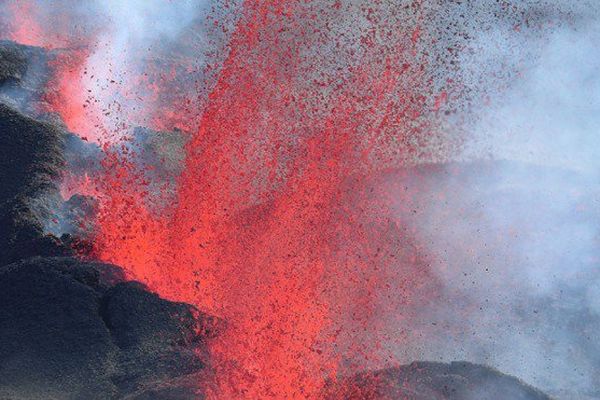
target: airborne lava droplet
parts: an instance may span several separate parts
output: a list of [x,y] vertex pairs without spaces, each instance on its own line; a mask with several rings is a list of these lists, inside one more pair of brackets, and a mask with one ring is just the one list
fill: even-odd
[[[245,1],[216,80],[201,111],[165,103],[156,113],[168,121],[189,121],[185,114],[197,115],[196,128],[187,138],[184,168],[176,183],[176,192],[166,206],[155,204],[162,196],[149,190],[146,172],[127,157],[126,146],[110,141],[102,118],[108,116],[84,90],[95,77],[84,70],[86,51],[77,52],[55,64],[55,86],[59,89],[47,98],[52,110],[59,113],[69,128],[104,145],[101,175],[94,178],[100,205],[94,247],[98,258],[123,266],[131,277],[141,280],[163,296],[192,304],[225,320],[228,328],[210,343],[215,372],[207,390],[212,399],[317,399],[327,379],[366,368],[381,367],[395,360],[389,348],[403,343],[404,333],[392,332],[382,321],[404,317],[396,311],[412,301],[412,292],[435,284],[428,271],[418,244],[413,242],[392,217],[391,206],[399,201],[380,184],[389,169],[413,160],[422,149],[422,135],[431,134],[423,117],[429,100],[421,92],[426,85],[424,62],[414,55],[422,33],[419,18],[409,21],[404,29],[376,15],[386,7],[359,9],[369,23],[352,31],[351,42],[364,43],[357,48],[341,41],[334,24],[348,15],[342,7],[286,0],[277,2]],[[170,89],[176,76],[169,74],[150,84],[143,75],[139,80],[157,94]],[[328,47],[333,55],[320,52]],[[437,99],[436,108],[446,99]]]
[[[200,128],[188,141],[184,173],[179,177],[176,207],[158,218],[142,208],[143,199],[134,197],[124,210],[119,182],[109,183],[111,202],[101,215],[97,249],[102,258],[122,265],[165,295],[190,301],[226,320],[229,328],[211,345],[217,367],[211,391],[213,398],[301,399],[318,397],[326,379],[335,378],[339,369],[381,365],[389,360],[374,311],[388,291],[388,311],[409,300],[411,286],[418,287],[428,273],[415,266],[402,296],[384,283],[391,274],[400,279],[407,271],[395,271],[391,262],[397,254],[389,240],[400,235],[397,227],[390,223],[385,195],[368,189],[381,171],[392,166],[384,154],[395,146],[409,159],[411,150],[401,135],[420,134],[415,128],[425,100],[412,91],[420,84],[420,66],[406,64],[404,51],[412,52],[415,38],[409,30],[393,38],[397,51],[385,59],[374,58],[384,47],[367,50],[368,59],[343,73],[326,71],[314,48],[329,37],[316,31],[334,20],[335,12],[320,9],[315,18],[310,6],[289,0],[275,4],[248,1],[244,7],[226,59],[199,124]],[[408,250],[399,257],[420,257]],[[125,241],[120,236],[125,229],[130,234]],[[126,193],[131,196],[132,186],[126,185]],[[193,284],[197,272],[201,284]]]

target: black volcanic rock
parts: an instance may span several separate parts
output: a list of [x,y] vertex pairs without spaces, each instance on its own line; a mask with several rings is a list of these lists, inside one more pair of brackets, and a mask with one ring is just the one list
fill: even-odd
[[64,162],[63,156],[64,132],[52,125],[29,118],[3,104],[0,104],[0,174],[0,181],[2,185],[1,198],[3,202],[20,194],[33,196],[40,191],[54,188],[54,180],[58,177]]
[[328,385],[325,391],[324,400],[488,400],[551,400],[548,396],[512,376],[503,374],[491,368],[466,362],[439,363],[433,362],[415,362],[409,365],[360,374]]
[[12,81],[18,82],[22,80],[27,71],[28,63],[28,56],[26,53],[26,47],[22,46],[6,41],[0,41],[0,84]]
[[49,71],[48,64],[52,56],[47,50],[37,47],[27,46],[4,40],[0,40],[0,102],[8,104],[12,107],[28,115],[38,117],[42,110],[44,101],[43,90],[45,85],[49,78]]
[[54,238],[45,235],[44,222],[51,220],[52,211],[61,200],[56,183],[64,163],[63,152],[64,132],[50,124],[29,118],[5,105],[0,103],[0,249],[0,265],[35,255],[43,256],[68,254],[67,250]]
[[58,238],[65,233],[85,238],[92,226],[94,210],[94,201],[84,196],[76,196],[67,201],[63,200],[59,192],[58,183],[62,174],[66,169],[79,172],[83,167],[79,164],[89,164],[97,158],[98,149],[95,153],[92,147],[53,123],[42,121],[26,115],[0,101],[0,265],[35,256],[64,256],[73,254],[69,246],[64,243]]
[[126,282],[119,284],[108,290],[102,300],[100,311],[106,324],[111,331],[114,342],[122,350],[120,359],[121,371],[112,379],[120,388],[128,392],[139,390],[145,390],[156,382],[168,382],[179,377],[193,374],[203,369],[204,365],[201,342],[212,334],[213,319],[199,313],[187,304],[169,302],[148,291],[138,282]]
[[35,258],[0,267],[0,380],[0,398],[13,400],[56,399],[105,399],[128,398],[148,398],[145,393],[171,393],[157,398],[176,398],[195,399],[203,397],[197,391],[199,380],[195,377],[205,368],[205,340],[209,335],[212,320],[188,305],[165,301],[135,282],[124,282],[121,270],[117,267],[106,264],[79,261],[73,258],[56,257],[52,258]]

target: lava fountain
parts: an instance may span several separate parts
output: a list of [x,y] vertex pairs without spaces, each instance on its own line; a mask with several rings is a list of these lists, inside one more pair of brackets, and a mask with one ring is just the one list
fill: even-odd
[[[341,5],[288,1],[273,2],[245,1],[227,47],[228,52],[205,102],[195,110],[175,104],[162,104],[152,111],[174,120],[191,120],[177,113],[194,113],[196,130],[188,135],[184,171],[177,179],[177,195],[166,200],[151,191],[144,171],[119,148],[110,132],[116,127],[107,123],[107,104],[98,103],[86,93],[92,74],[84,68],[95,45],[55,64],[54,75],[56,90],[49,103],[73,131],[104,145],[103,169],[95,184],[100,203],[93,253],[100,259],[123,266],[132,278],[142,280],[164,297],[189,302],[225,320],[226,327],[210,346],[215,368],[206,389],[214,399],[317,399],[326,381],[356,370],[384,366],[395,361],[389,348],[403,344],[404,334],[385,326],[386,317],[404,318],[395,311],[412,303],[415,290],[435,284],[427,269],[424,253],[391,214],[392,195],[376,184],[386,170],[414,160],[429,129],[423,116],[428,107],[439,108],[440,99],[433,104],[421,91],[427,87],[424,62],[417,56],[421,19],[408,20],[402,29],[377,17],[377,7],[362,10],[368,24],[354,35],[358,50],[339,40],[332,25],[343,11]],[[169,76],[153,83],[158,92],[174,87]],[[420,1],[409,5],[413,15],[419,15]],[[319,51],[333,42],[333,56]]]

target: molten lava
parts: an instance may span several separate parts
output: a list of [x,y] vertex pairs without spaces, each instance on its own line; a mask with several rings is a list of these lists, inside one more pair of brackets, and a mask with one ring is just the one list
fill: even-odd
[[[191,303],[222,318],[228,326],[211,345],[215,369],[208,391],[214,399],[302,399],[318,397],[326,380],[358,369],[380,367],[395,361],[391,348],[402,344],[405,335],[386,323],[404,318],[398,311],[412,302],[412,293],[431,281],[420,249],[392,216],[391,204],[399,201],[377,183],[389,169],[413,160],[427,129],[422,117],[429,100],[418,93],[425,86],[423,62],[414,56],[420,30],[418,21],[403,30],[372,18],[371,26],[358,36],[361,55],[339,42],[333,44],[353,62],[347,65],[317,51],[336,38],[326,27],[339,17],[340,5],[318,7],[302,2],[288,0],[276,2],[246,1],[218,78],[201,110],[164,103],[154,111],[166,119],[200,127],[188,139],[184,171],[177,181],[176,198],[166,208],[160,195],[151,191],[144,171],[106,140],[103,113],[85,91],[89,77],[84,69],[87,51],[76,52],[56,63],[50,104],[71,129],[104,144],[103,176],[93,178],[100,205],[94,253],[101,259],[123,266],[132,278],[141,280],[165,297]],[[155,81],[157,94],[170,89],[174,79]],[[200,118],[192,124],[186,112]],[[436,101],[436,108],[446,99],[446,94]]]

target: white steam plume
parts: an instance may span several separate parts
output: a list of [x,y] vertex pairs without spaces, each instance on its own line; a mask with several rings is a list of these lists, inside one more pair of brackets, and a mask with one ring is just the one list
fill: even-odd
[[[472,42],[473,53],[465,55],[462,64],[465,79],[487,78],[490,87],[480,89],[491,99],[489,104],[474,108],[468,116],[470,135],[462,160],[483,158],[488,161],[462,165],[462,172],[434,178],[436,190],[445,193],[445,201],[426,194],[419,201],[421,208],[418,214],[411,218],[434,260],[433,267],[446,286],[439,302],[422,311],[423,324],[433,320],[440,326],[434,338],[416,339],[412,346],[422,350],[406,357],[450,360],[462,359],[489,364],[563,398],[600,398],[600,345],[596,339],[600,324],[600,181],[600,51],[600,5],[595,2],[522,2],[514,2],[527,9],[533,7],[561,17],[547,19],[538,36],[528,36],[512,26],[502,26],[474,35]],[[499,60],[518,69],[517,75],[501,82],[489,74],[489,68]]]

